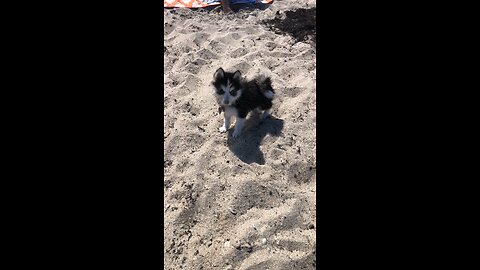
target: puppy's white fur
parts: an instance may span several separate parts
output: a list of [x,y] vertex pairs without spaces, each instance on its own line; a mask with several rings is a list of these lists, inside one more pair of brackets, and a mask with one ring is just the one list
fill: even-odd
[[[230,106],[226,106],[228,107],[225,107],[224,118],[224,123],[222,127],[220,127],[219,131],[223,133],[226,132],[230,127],[231,123],[231,119],[234,117],[238,119],[238,112],[236,108]],[[237,120],[236,126],[238,125],[238,121]]]

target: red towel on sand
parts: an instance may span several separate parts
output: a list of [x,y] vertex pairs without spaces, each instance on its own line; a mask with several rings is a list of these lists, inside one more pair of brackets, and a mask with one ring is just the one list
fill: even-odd
[[[220,5],[220,0],[216,1],[217,2],[202,0],[164,0],[164,8],[173,8],[177,7],[190,8],[199,8],[211,6]],[[260,2],[264,4],[269,4],[273,2],[273,0],[261,0]]]

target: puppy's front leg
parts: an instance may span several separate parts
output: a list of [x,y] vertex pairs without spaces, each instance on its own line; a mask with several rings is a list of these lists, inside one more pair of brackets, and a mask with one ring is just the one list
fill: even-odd
[[225,113],[224,122],[223,126],[219,128],[219,131],[222,133],[226,132],[229,129],[230,125],[230,121],[231,117]]
[[246,119],[238,117],[236,121],[235,128],[232,136],[234,137],[232,138],[238,138],[240,135],[244,125]]

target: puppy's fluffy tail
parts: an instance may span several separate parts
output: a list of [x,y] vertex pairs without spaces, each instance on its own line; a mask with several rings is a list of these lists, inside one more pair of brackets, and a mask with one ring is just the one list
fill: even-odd
[[272,86],[271,78],[269,77],[264,76],[260,76],[256,78],[257,85],[258,85],[260,90],[263,95],[269,99],[273,100],[275,96],[275,92]]

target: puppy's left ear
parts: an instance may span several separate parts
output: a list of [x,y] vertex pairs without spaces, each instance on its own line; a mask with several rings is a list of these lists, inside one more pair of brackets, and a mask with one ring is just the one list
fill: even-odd
[[214,77],[214,79],[217,80],[224,78],[225,74],[223,73],[225,73],[223,69],[221,68],[220,68],[215,72]]
[[238,81],[240,81],[242,77],[241,73],[238,69],[234,74],[233,78]]

